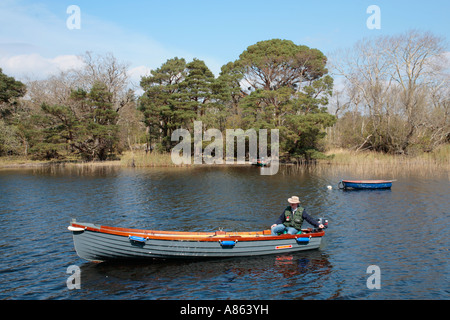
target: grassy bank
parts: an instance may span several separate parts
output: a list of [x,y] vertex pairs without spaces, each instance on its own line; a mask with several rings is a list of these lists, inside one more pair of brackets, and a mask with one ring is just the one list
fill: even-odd
[[31,160],[27,159],[24,157],[19,157],[13,156],[15,157],[0,157],[0,168],[19,167],[36,167],[44,165],[48,163],[49,163],[49,161],[45,161]]
[[[450,145],[446,145],[441,147],[430,153],[425,153],[415,156],[392,155],[368,151],[360,152],[356,152],[343,149],[337,149],[329,150],[326,154],[332,156],[329,160],[320,160],[316,163],[322,165],[349,166],[356,169],[370,167],[400,168],[408,169],[435,168],[450,169]],[[19,157],[0,157],[0,168],[26,168],[53,165],[92,167],[160,167],[173,167],[190,166],[188,165],[175,165],[172,161],[170,153],[146,153],[143,151],[128,152],[121,155],[120,160],[113,161],[93,162],[69,161],[34,161]]]
[[113,167],[174,167],[180,165],[175,165],[172,161],[170,153],[165,154],[155,153],[146,153],[142,151],[136,152],[126,152],[120,156],[120,160],[102,161],[93,161],[89,162],[78,160],[67,160],[63,161],[53,160],[31,160],[24,157],[19,157],[15,156],[11,157],[0,157],[0,168],[27,168],[57,165],[68,167]]

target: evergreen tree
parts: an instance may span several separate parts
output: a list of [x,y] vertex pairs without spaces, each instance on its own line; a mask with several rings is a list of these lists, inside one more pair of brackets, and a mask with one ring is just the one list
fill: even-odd
[[13,100],[24,96],[26,92],[26,86],[21,82],[16,80],[12,77],[7,76],[3,73],[0,67],[0,117],[4,117],[8,115],[12,112],[10,109],[15,103]]
[[195,113],[185,108],[183,94],[180,87],[181,82],[185,79],[187,73],[185,60],[176,57],[166,61],[160,68],[151,71],[151,75],[147,77],[142,77],[140,85],[145,92],[139,99],[139,109],[143,112],[149,133],[150,144],[157,143],[160,150],[169,152],[171,145],[170,137],[174,129],[181,126],[183,122],[194,117]]
[[193,120],[202,121],[205,130],[208,128],[217,128],[221,130],[225,130],[225,120],[227,115],[224,104],[225,99],[227,99],[226,84],[218,80],[202,60],[193,59],[193,61],[187,64],[187,75],[185,79],[181,84],[182,89],[186,99],[186,107],[190,112],[187,114],[196,116],[186,119],[189,121],[185,126],[191,129]]
[[21,82],[16,80],[12,77],[5,75],[0,67],[0,155],[20,154],[21,150],[20,144],[23,144],[23,138],[25,131],[21,130],[23,126],[20,125],[19,116],[15,115],[19,111],[17,99],[23,97],[26,92],[26,86]]
[[324,135],[324,128],[334,123],[335,117],[329,114],[325,108],[332,93],[333,79],[327,75],[326,58],[319,50],[297,45],[288,40],[272,39],[274,40],[262,41],[248,47],[233,64],[236,73],[241,73],[240,83],[248,84],[248,88],[239,104],[243,113],[243,122],[246,128],[253,128],[280,129],[280,152],[286,152],[290,155],[301,156],[308,160],[323,156],[318,150],[318,142]]
[[35,145],[34,150],[35,154],[48,159],[61,157],[63,152],[69,154],[73,152],[81,155],[82,159],[89,161],[96,160],[104,160],[120,151],[118,148],[118,127],[117,125],[118,113],[113,109],[111,101],[111,94],[104,83],[96,82],[88,93],[82,89],[73,90],[71,94],[71,98],[73,102],[73,106],[48,105],[43,103],[42,110],[45,115],[41,120],[43,138],[41,142]]
[[77,133],[76,137],[72,144],[74,148],[78,150],[82,157],[87,160],[95,160],[93,159],[105,160],[116,152],[118,147],[118,125],[117,127],[118,113],[113,108],[111,93],[103,82],[95,82],[89,93],[82,90],[74,91],[71,95],[85,111],[78,120],[76,125]]
[[187,76],[181,84],[181,88],[185,94],[187,101],[186,100],[187,109],[192,111],[198,120],[207,113],[209,104],[211,103],[213,98],[212,93],[212,85],[215,80],[213,74],[202,60],[195,59],[186,65]]

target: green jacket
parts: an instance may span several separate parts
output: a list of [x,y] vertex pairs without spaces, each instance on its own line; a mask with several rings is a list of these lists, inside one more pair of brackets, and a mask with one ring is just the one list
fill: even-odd
[[292,214],[291,207],[292,206],[288,206],[285,210],[284,213],[285,217],[285,221],[282,223],[287,227],[292,227],[298,230],[301,230],[302,225],[304,218],[303,219],[303,214],[304,208],[300,206],[298,206],[296,211]]

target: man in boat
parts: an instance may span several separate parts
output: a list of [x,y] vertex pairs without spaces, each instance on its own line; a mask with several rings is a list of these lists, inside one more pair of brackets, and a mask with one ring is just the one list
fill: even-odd
[[299,205],[300,201],[297,196],[293,196],[287,200],[291,204],[284,211],[277,220],[271,227],[272,236],[273,235],[283,234],[285,230],[289,234],[295,234],[301,231],[302,224],[304,220],[305,220],[312,225],[317,228],[323,229],[325,225],[320,224],[307,214],[305,209]]

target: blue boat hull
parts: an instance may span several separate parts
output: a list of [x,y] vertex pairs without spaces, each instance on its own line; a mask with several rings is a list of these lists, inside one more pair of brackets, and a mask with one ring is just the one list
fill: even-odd
[[392,187],[392,181],[349,181],[343,180],[341,182],[344,189],[349,189],[347,188],[356,189],[388,189]]

